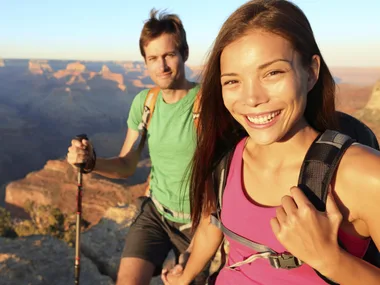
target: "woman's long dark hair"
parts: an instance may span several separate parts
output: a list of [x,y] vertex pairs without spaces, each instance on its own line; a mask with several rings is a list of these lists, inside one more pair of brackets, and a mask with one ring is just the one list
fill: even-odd
[[224,105],[222,97],[222,90],[220,80],[220,60],[221,54],[225,47],[253,30],[261,30],[273,33],[281,36],[289,41],[301,56],[303,65],[309,68],[313,55],[319,55],[321,60],[319,78],[312,90],[308,93],[307,104],[304,115],[307,121],[314,129],[321,131],[336,127],[335,112],[335,84],[332,76],[323,58],[316,42],[310,25],[305,15],[296,5],[284,0],[261,0],[248,2],[239,8],[226,20],[219,33],[210,52],[202,77],[201,86],[200,113],[199,122],[202,130],[198,137],[197,146],[191,166],[190,192],[191,214],[194,230],[199,223],[202,213],[208,214],[215,210],[216,197],[213,190],[212,173],[216,164],[224,154],[227,151],[237,144],[244,134],[241,127],[234,119]]

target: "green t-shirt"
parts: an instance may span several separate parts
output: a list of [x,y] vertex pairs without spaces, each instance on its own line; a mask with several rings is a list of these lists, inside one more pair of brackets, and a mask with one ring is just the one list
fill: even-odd
[[[198,84],[194,88],[190,89],[186,96],[181,99],[177,102],[172,104],[165,103],[160,92],[158,96],[148,130],[148,144],[151,161],[150,188],[152,196],[164,206],[173,211],[190,214],[189,188],[188,181],[189,177],[189,173],[188,169],[196,146],[196,131],[192,112],[194,102],[196,95],[199,90]],[[148,93],[149,88],[140,92],[133,100],[127,123],[130,129],[137,130],[141,121],[145,99]],[[178,219],[167,213],[160,211],[166,218],[175,222],[184,223],[190,222],[190,219]]]

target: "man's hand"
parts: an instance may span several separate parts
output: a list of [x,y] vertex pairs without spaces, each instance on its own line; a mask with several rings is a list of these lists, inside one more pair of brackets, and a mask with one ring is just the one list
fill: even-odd
[[84,139],[81,141],[74,139],[71,141],[71,145],[68,149],[67,158],[68,163],[75,167],[76,167],[76,164],[85,163],[88,165],[91,159],[93,159],[92,155],[93,151],[93,147],[91,143],[87,140]]

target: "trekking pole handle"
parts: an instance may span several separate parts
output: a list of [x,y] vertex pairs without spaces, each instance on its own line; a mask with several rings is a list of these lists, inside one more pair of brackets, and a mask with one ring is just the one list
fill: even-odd
[[[77,140],[81,142],[82,142],[83,139],[88,140],[88,138],[86,134],[79,134],[81,135],[77,135],[75,138],[75,140]],[[82,170],[85,167],[86,163],[87,162],[82,162],[84,163],[76,163],[75,166],[76,166]]]

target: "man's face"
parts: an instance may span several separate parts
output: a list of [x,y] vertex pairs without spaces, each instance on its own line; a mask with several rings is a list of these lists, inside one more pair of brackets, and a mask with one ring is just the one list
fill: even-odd
[[147,68],[150,76],[154,83],[162,89],[172,89],[177,88],[183,81],[185,77],[184,64],[184,60],[176,47],[173,35],[164,34],[149,42],[147,46],[144,47],[145,51],[145,59]]

